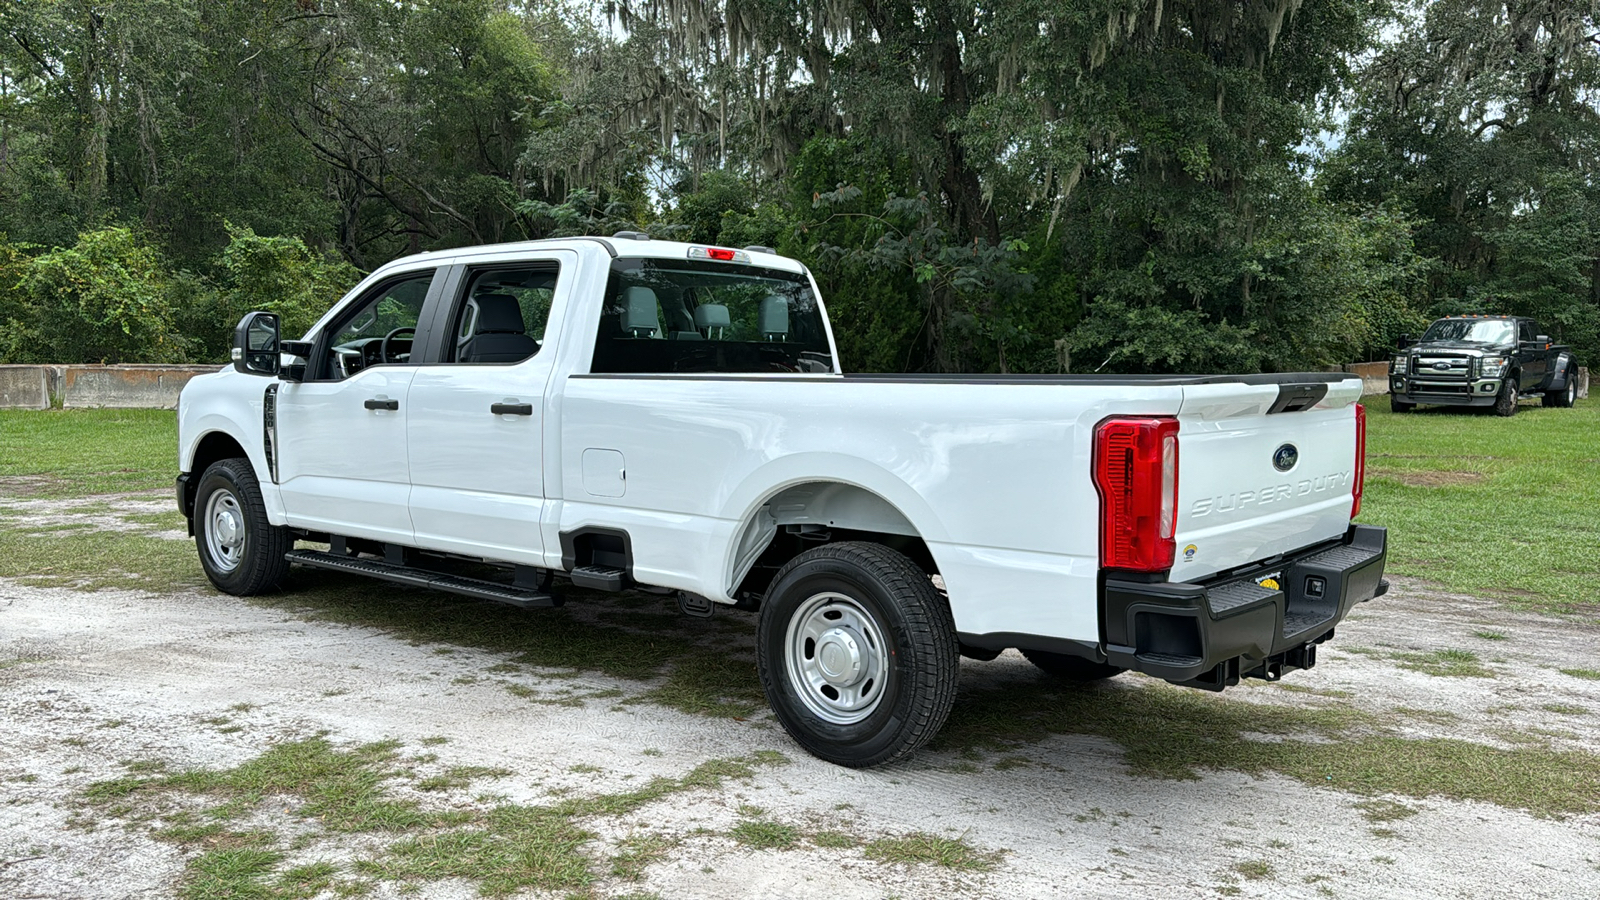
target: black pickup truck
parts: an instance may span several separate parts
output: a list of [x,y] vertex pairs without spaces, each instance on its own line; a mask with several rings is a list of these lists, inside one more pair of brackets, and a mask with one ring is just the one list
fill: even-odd
[[1499,416],[1514,416],[1519,398],[1541,396],[1544,406],[1571,407],[1577,396],[1579,365],[1569,347],[1554,345],[1532,319],[1513,316],[1470,315],[1443,318],[1433,322],[1417,343],[1405,334],[1399,340],[1400,352],[1389,361],[1391,406],[1394,412],[1409,412],[1419,403],[1490,408]]

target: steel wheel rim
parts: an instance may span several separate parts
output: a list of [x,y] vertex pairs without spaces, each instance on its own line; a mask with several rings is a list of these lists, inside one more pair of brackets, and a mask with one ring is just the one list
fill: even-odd
[[206,550],[213,567],[221,573],[229,573],[238,568],[243,559],[245,542],[247,536],[245,515],[236,496],[228,490],[218,490],[211,495],[207,502],[204,516]]
[[882,701],[889,667],[887,646],[881,629],[872,614],[855,599],[837,592],[822,592],[805,599],[790,618],[784,642],[785,663],[789,681],[809,712],[834,725],[852,725],[868,718]]

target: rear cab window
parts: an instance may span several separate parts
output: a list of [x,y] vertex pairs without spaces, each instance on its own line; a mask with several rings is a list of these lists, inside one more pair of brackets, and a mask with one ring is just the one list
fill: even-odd
[[612,262],[597,332],[591,373],[833,373],[834,366],[822,311],[808,278],[802,274],[740,263],[688,259],[620,258]]

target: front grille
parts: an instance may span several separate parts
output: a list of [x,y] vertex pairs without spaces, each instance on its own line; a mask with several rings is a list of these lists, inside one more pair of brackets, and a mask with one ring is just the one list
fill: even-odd
[[1466,395],[1471,393],[1471,385],[1464,383],[1431,383],[1416,381],[1411,385],[1411,392],[1417,394],[1433,394]]
[[1472,358],[1455,356],[1419,356],[1413,357],[1411,371],[1412,376],[1419,379],[1458,380],[1464,381],[1470,379],[1472,372]]

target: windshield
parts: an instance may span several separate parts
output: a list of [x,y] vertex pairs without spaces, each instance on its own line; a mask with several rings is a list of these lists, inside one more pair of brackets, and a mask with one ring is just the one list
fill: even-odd
[[831,373],[834,367],[821,308],[805,274],[730,263],[646,258],[614,261],[600,318],[591,372],[600,373],[783,373]]
[[1423,335],[1422,342],[1445,341],[1464,341],[1499,344],[1512,343],[1514,336],[1514,327],[1512,322],[1506,320],[1490,319],[1445,319],[1434,322]]

